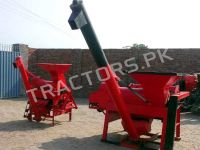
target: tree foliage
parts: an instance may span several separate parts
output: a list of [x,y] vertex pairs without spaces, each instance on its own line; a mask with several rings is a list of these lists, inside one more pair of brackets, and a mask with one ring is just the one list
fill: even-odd
[[148,49],[148,46],[144,44],[138,44],[136,43],[131,46],[126,46],[122,48],[131,49]]

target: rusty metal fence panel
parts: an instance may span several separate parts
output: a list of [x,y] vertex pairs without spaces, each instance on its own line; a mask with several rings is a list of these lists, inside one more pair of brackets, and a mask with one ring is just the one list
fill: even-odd
[[13,63],[16,57],[17,56],[21,54],[18,52],[13,52],[11,48],[8,46],[2,46],[1,44],[0,49],[0,98],[10,98],[19,97],[20,93],[20,75],[18,69],[16,69],[14,68],[12,63]]

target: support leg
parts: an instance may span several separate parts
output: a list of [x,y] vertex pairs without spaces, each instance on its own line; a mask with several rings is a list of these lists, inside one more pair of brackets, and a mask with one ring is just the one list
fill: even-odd
[[69,116],[69,121],[73,120],[72,119],[72,109],[70,109]]
[[175,140],[177,141],[181,140],[180,133],[180,113],[182,106],[179,106],[178,111],[177,109],[177,113],[176,116],[177,114],[176,119],[176,135]]
[[175,125],[176,123],[176,113],[178,105],[178,98],[175,96],[171,96],[169,101],[168,104],[168,110],[167,119],[166,134],[164,148],[164,150],[173,150],[174,140]]
[[164,150],[165,140],[166,136],[166,132],[167,120],[167,113],[166,115],[163,119],[162,125],[163,123],[162,128],[161,141],[160,146],[160,150]]
[[104,125],[102,137],[102,141],[106,141],[107,139],[108,128],[109,122],[109,112],[106,110],[104,122]]
[[52,116],[52,123],[53,127],[55,124],[54,115],[55,117],[54,111],[54,107],[53,105]]

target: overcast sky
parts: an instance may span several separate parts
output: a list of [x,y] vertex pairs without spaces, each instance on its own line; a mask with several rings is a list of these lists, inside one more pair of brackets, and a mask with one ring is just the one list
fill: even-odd
[[[131,45],[135,43],[141,43],[147,45],[151,48],[200,48],[200,4],[199,0],[83,0],[85,6],[87,10],[98,37],[103,48],[120,48]],[[69,26],[67,21],[71,13],[69,6],[73,0],[0,0],[0,43],[5,43],[9,44],[16,43],[23,43],[27,44],[31,47],[46,48],[87,48],[87,47],[80,31],[72,31]]]

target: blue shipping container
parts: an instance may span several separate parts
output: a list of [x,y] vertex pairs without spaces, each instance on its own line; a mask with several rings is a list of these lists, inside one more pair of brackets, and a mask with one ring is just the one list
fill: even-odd
[[19,56],[20,53],[19,52],[5,51],[0,51],[0,98],[10,98],[19,97],[20,93],[20,75],[18,69],[15,69],[13,66],[13,62],[14,62],[16,57]]

